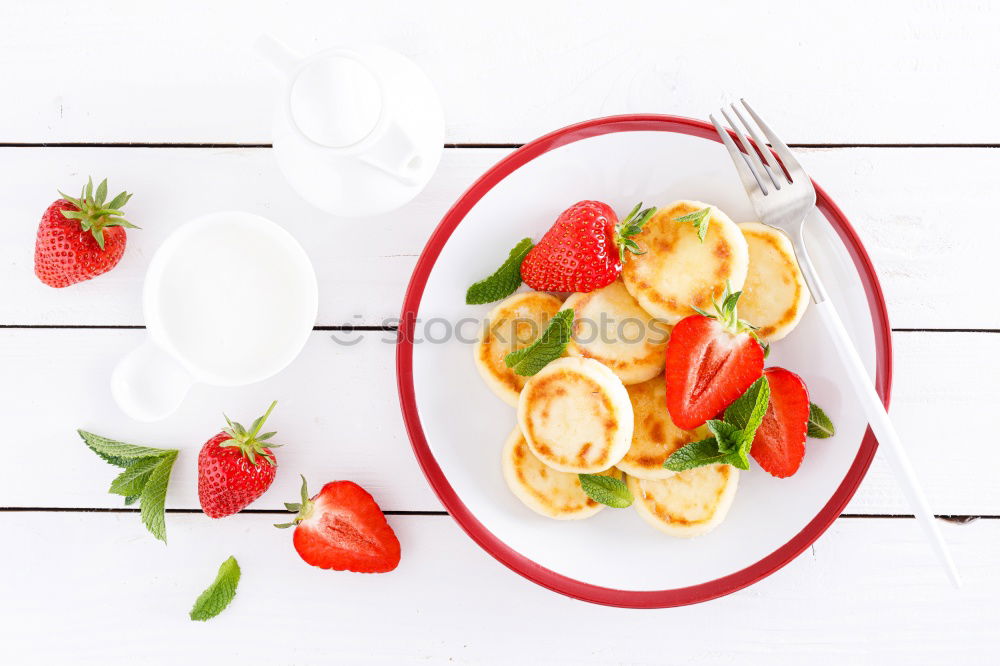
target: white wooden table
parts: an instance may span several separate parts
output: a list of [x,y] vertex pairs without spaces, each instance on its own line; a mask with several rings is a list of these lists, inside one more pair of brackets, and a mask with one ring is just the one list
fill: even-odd
[[[1000,646],[997,563],[1000,558],[1000,449],[995,427],[1000,369],[1000,314],[996,294],[1000,160],[996,84],[1000,76],[1000,10],[987,2],[732,3],[604,2],[347,2],[177,1],[163,4],[80,0],[7,4],[0,10],[0,399],[3,427],[0,503],[0,663],[348,663],[361,661],[772,664],[989,663]],[[713,603],[656,612],[594,607],[550,593],[508,571],[475,546],[443,511],[416,466],[396,407],[392,331],[364,330],[353,347],[335,343],[344,326],[379,327],[398,314],[407,278],[426,238],[451,201],[485,169],[519,143],[576,120],[623,112],[661,112],[700,117],[737,95],[747,95],[796,147],[806,167],[843,207],[867,245],[882,279],[895,332],[895,374],[892,411],[937,514],[979,519],[942,525],[967,585],[951,590],[881,461],[877,461],[843,517],[804,555],[763,582]],[[155,425],[132,423],[111,402],[107,379],[115,361],[143,336],[139,286],[150,255],[172,228],[197,213],[237,207],[276,219],[300,239],[315,262],[322,292],[318,327],[294,366],[267,382],[233,391],[198,387],[175,416]],[[384,43],[414,58],[435,81],[448,114],[448,144],[438,173],[424,193],[403,210],[360,226],[332,219],[299,200],[280,177],[269,149],[270,110],[277,83],[248,45],[265,30],[307,52],[359,37]],[[296,495],[300,470],[316,484],[336,477],[356,480],[377,496],[403,543],[403,563],[389,576],[335,574],[304,566],[291,547],[289,533],[272,529],[282,502]],[[140,224],[118,269],[106,276],[62,291],[45,288],[31,273],[35,224],[58,188],[74,188],[90,174],[135,192],[128,217]],[[220,411],[251,418],[273,398],[281,403],[273,418],[285,443],[277,482],[248,512],[213,522],[197,511],[196,450],[219,427]],[[181,448],[168,498],[169,547],[150,538],[133,512],[104,490],[115,472],[84,448],[74,432],[78,426],[131,442]],[[229,554],[236,554],[245,572],[237,598],[226,612],[206,625],[186,619],[193,600]],[[351,243],[363,230],[373,242]]]

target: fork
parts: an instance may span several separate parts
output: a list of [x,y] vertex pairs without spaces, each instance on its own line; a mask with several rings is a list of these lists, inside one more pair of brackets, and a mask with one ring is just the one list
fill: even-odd
[[[749,136],[750,141],[723,106],[721,112],[739,143],[739,148],[729,132],[710,114],[710,119],[728,151],[750,200],[760,221],[785,233],[791,241],[799,265],[814,302],[814,308],[830,335],[832,344],[845,367],[855,394],[907,500],[939,559],[946,569],[952,583],[956,588],[961,586],[961,580],[934,516],[920,487],[906,451],[833,304],[829,299],[805,247],[803,230],[806,217],[815,207],[816,193],[811,181],[790,150],[742,98],[741,104],[753,121],[749,123],[736,104],[731,104],[731,110]],[[769,150],[758,129],[764,133],[773,150]]]

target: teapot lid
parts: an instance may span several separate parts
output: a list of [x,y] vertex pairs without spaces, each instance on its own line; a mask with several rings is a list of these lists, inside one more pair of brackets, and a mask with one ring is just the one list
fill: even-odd
[[345,147],[360,142],[374,130],[380,119],[382,108],[382,92],[378,81],[370,69],[357,60],[347,56],[334,55],[309,62],[297,75],[291,87],[290,110],[295,123],[303,134],[316,143],[329,147]]

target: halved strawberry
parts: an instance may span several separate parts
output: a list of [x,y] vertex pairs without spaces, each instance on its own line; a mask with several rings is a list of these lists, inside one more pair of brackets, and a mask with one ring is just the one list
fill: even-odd
[[747,390],[762,375],[765,350],[753,334],[752,327],[738,319],[736,306],[741,292],[730,293],[727,287],[723,304],[715,303],[716,314],[703,313],[683,318],[672,330],[667,347],[665,372],[667,408],[674,423],[681,429],[692,430],[704,424],[706,420],[714,418]]
[[763,371],[770,387],[770,401],[763,420],[755,435],[750,454],[763,469],[775,477],[784,478],[791,476],[800,468],[804,455],[810,409],[808,392],[805,384],[799,376],[783,368],[771,367]]
[[301,503],[286,503],[286,509],[298,512],[292,522],[274,525],[280,528],[295,527],[292,544],[304,561],[311,565],[325,569],[346,570],[363,573],[383,573],[395,569],[400,560],[400,544],[394,532],[372,496],[360,486],[350,481],[337,481],[326,484],[317,495],[309,499],[305,477],[302,477]]

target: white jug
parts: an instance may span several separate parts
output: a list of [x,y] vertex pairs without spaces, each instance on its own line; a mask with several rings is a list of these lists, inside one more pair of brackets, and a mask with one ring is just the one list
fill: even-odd
[[285,46],[265,34],[257,41],[257,49],[284,75],[285,83],[276,111],[272,140],[276,159],[287,180],[304,199],[321,209],[344,218],[380,214],[403,206],[420,192],[436,170],[443,149],[444,121],[440,103],[429,80],[412,61],[389,49],[370,44],[336,47],[303,59],[292,54]]

